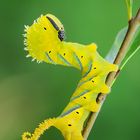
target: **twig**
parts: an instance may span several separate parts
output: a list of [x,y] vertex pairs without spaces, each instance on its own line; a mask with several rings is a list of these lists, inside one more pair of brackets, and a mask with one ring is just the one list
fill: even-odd
[[[118,52],[118,53],[114,61],[114,64],[118,65],[119,67],[121,63],[125,57],[127,53],[127,52],[131,45],[130,45],[136,32],[138,29],[138,27],[140,23],[140,9],[139,9],[135,17],[129,21],[129,26],[127,32],[120,49]],[[83,131],[83,135],[85,140],[87,140],[88,137],[93,126],[100,111],[100,109],[99,110],[99,111],[95,113],[91,113],[88,118],[87,123]],[[108,76],[106,80],[106,84],[109,86],[111,86],[113,82],[116,77],[116,73],[118,77],[118,72],[111,72]],[[106,98],[106,95],[105,95],[101,93],[100,93],[97,99],[97,102],[101,104],[101,108]]]

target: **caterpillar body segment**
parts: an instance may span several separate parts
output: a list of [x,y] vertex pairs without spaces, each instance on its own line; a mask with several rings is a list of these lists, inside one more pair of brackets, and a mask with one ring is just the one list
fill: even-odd
[[45,130],[46,130],[53,126],[60,130],[64,136],[65,140],[84,140],[81,133],[83,129],[84,123],[91,112],[97,112],[101,106],[96,101],[97,97],[99,93],[107,94],[110,92],[110,88],[105,84],[106,78],[109,73],[113,71],[117,71],[118,67],[115,65],[110,63],[100,56],[100,55],[97,51],[97,46],[94,42],[88,45],[83,45],[78,43],[68,42],[64,41],[65,35],[64,28],[61,22],[53,15],[47,14],[38,18],[31,26],[26,26],[25,30],[26,34],[24,35],[25,39],[24,42],[26,46],[25,50],[29,53],[27,56],[32,56],[33,60],[37,60],[37,62],[46,62],[46,63],[62,65],[76,68],[80,70],[82,75],[76,89],[71,97],[70,101],[60,115],[56,118],[46,120],[42,123],[35,130],[33,134],[28,133],[24,133],[21,140],[38,140]]
[[99,93],[101,92],[105,94],[109,93],[110,89],[105,83],[106,77],[106,75],[97,75],[99,76],[92,77],[87,80],[85,80],[85,81],[81,79],[81,81],[79,83],[77,88],[72,96],[73,99],[74,97],[79,95],[83,93],[84,92],[92,91],[92,93]]

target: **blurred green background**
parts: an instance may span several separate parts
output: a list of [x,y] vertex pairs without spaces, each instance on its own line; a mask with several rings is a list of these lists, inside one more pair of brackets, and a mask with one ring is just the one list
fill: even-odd
[[[21,140],[21,134],[25,131],[33,131],[36,126],[45,119],[49,117],[58,116],[68,102],[69,98],[76,87],[77,82],[80,78],[80,72],[72,68],[68,68],[61,66],[56,66],[45,64],[38,64],[30,60],[25,58],[26,52],[24,52],[23,39],[22,35],[24,28],[24,24],[30,24],[38,17],[42,14],[51,13],[55,15],[61,20],[65,27],[67,39],[69,41],[77,42],[87,44],[93,42],[97,43],[99,52],[104,56],[106,55],[112,44],[118,31],[127,24],[127,16],[125,2],[124,0],[29,0],[10,0],[1,0],[0,3],[0,76],[0,140]],[[140,139],[140,84],[140,53],[137,53],[122,72],[116,83],[112,89],[112,92],[105,103],[88,140],[136,140]],[[51,129],[41,137],[41,140],[61,140],[63,139],[60,133],[55,129]],[[134,0],[134,14],[140,5],[140,0]]]

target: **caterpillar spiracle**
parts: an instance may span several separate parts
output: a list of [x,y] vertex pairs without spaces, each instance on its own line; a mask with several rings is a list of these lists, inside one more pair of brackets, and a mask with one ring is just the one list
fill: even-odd
[[62,112],[57,118],[51,118],[46,120],[39,125],[32,134],[26,131],[22,136],[22,140],[38,140],[45,130],[53,126],[60,130],[64,136],[65,140],[83,140],[82,131],[84,123],[88,116],[90,112],[97,112],[100,106],[96,101],[96,99],[99,93],[106,94],[110,92],[110,88],[105,83],[106,78],[109,73],[113,71],[117,71],[118,67],[115,65],[108,62],[98,54],[97,50],[97,46],[94,42],[88,45],[77,44],[79,43],[66,42],[64,41],[65,35],[64,28],[61,22],[53,15],[49,14],[45,15],[41,15],[31,26],[25,26],[25,39],[24,41],[26,46],[25,50],[27,50],[29,54],[28,53],[27,57],[32,57],[34,62],[36,59],[38,63],[43,62],[54,64],[58,64],[66,66],[74,67],[80,70],[82,74],[81,78],[76,89],[71,98],[68,104]]

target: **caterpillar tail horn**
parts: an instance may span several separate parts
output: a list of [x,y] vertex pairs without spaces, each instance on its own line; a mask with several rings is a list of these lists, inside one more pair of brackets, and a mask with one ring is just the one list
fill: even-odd
[[40,137],[45,131],[45,130],[49,129],[52,125],[53,126],[56,120],[56,118],[51,118],[53,119],[48,119],[43,122],[39,124],[38,128],[36,128],[33,134],[29,133],[30,132],[25,132],[22,136],[22,140],[38,140]]

